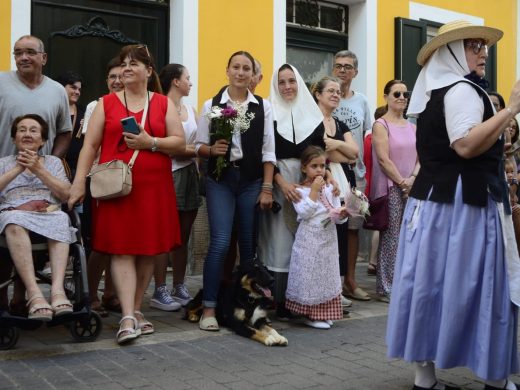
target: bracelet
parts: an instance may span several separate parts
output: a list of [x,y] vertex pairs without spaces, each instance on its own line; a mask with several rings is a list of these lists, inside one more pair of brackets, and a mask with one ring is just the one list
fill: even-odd
[[510,114],[514,116],[514,115],[512,110],[509,106],[504,109],[510,113]]
[[417,177],[417,174],[412,173],[410,176],[411,177]]
[[158,148],[157,145],[157,137],[153,137],[153,143],[151,149],[152,152],[156,152]]
[[272,190],[273,189],[273,185],[272,183],[264,182],[264,184],[263,182],[261,186],[262,188],[263,189],[268,189]]

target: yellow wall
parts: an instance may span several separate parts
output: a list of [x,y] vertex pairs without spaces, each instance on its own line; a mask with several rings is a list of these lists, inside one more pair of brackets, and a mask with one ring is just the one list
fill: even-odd
[[11,0],[0,0],[0,71],[6,71],[10,69],[11,49],[11,42],[10,44],[11,36]]
[[[485,25],[498,28],[504,31],[504,36],[498,44],[497,73],[498,90],[507,100],[512,86],[516,78],[516,59],[517,55],[516,40],[517,35],[516,26],[516,1],[508,0],[479,1],[471,0],[413,0],[417,3],[483,18]],[[394,0],[390,1],[378,1],[378,77],[377,81],[378,91],[382,91],[385,83],[394,77],[394,17],[400,17],[409,18],[409,0]],[[383,104],[382,92],[378,99],[378,104]],[[414,86],[407,86],[411,89]]]
[[[199,0],[199,47],[198,104],[200,108],[204,101],[214,96],[222,86],[227,84],[226,71],[227,61],[232,53],[241,50],[246,50],[261,62],[263,74],[268,75],[272,74],[273,52],[273,0],[264,0],[260,1],[250,0]],[[254,93],[267,98],[269,91],[269,78],[265,76],[263,80]]]

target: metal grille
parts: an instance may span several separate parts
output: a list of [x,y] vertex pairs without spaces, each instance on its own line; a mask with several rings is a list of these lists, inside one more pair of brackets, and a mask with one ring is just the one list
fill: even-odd
[[343,5],[327,1],[309,0],[286,0],[286,23],[292,24],[325,30],[341,32],[346,32],[347,28],[348,7]]

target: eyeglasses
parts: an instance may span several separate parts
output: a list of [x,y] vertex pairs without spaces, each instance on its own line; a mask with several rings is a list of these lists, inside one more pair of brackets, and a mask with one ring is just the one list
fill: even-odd
[[143,47],[146,51],[146,52],[148,59],[151,59],[150,53],[146,44],[140,44],[142,45],[137,45],[136,48],[139,49],[143,49]]
[[333,95],[335,94],[339,96],[341,96],[341,91],[336,89],[330,88],[324,91],[325,92],[326,92]]
[[334,64],[334,68],[337,70],[342,71],[340,70],[349,71],[355,69],[355,67],[353,65],[349,64]]
[[399,91],[395,91],[392,93],[393,97],[397,99],[401,97],[401,94],[405,99],[409,99],[409,98],[411,94],[409,91],[405,91],[403,92]]
[[107,77],[109,79],[107,80],[114,81],[118,79],[120,80],[123,78],[119,75],[116,75],[112,74]]
[[487,52],[487,46],[485,41],[481,40],[468,40],[470,41],[465,41],[465,47],[472,49],[473,53],[475,54],[479,54],[483,47]]
[[34,57],[39,54],[44,53],[43,51],[39,51],[32,49],[27,49],[23,50],[17,49],[18,50],[14,50],[13,53],[14,57],[20,57],[24,55],[25,54],[30,57]]

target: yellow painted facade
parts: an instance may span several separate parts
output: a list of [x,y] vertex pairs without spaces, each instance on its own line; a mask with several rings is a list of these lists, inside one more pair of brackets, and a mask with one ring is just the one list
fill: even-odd
[[[198,105],[202,106],[203,102],[215,95],[222,86],[227,84],[226,71],[227,62],[231,54],[242,49],[249,52],[262,63],[262,70],[265,75],[272,75],[273,49],[273,0],[226,0],[222,1],[208,0],[199,0],[199,31],[198,94],[199,98]],[[269,77],[266,77],[258,87],[256,93],[264,97],[269,95]]]
[[[415,0],[415,2],[430,6],[478,17],[484,20],[485,25],[498,28],[504,31],[504,36],[498,44],[497,73],[498,92],[502,94],[507,98],[512,86],[516,79],[517,27],[517,16],[516,1],[508,0],[481,1],[469,0]],[[378,0],[378,66],[377,79],[378,91],[382,91],[378,98],[378,103],[383,104],[382,92],[386,82],[394,77],[394,19],[398,17],[409,18],[409,0],[398,0],[384,1]]]
[[11,37],[11,0],[0,0],[0,71],[6,71],[10,69],[11,47],[10,49],[11,43],[10,44]]
[[[275,7],[285,7],[285,1],[277,0],[198,0],[198,47],[193,47],[198,53],[197,105],[200,109],[203,102],[214,95],[227,82],[225,70],[229,56],[235,51],[246,50],[261,61],[265,78],[256,91],[260,96],[268,96],[270,76],[273,70],[274,46],[274,19]],[[513,0],[414,0],[414,2],[438,8],[483,18],[486,24],[504,30],[504,37],[498,44],[498,91],[506,96],[516,78],[517,45],[517,1]],[[410,0],[377,0],[377,71],[374,76],[377,80],[377,99],[379,104],[383,103],[382,90],[386,82],[394,77],[394,19],[398,17],[409,18]],[[11,52],[11,25],[17,21],[11,21],[11,8],[12,0],[0,0],[0,71],[10,70]]]

